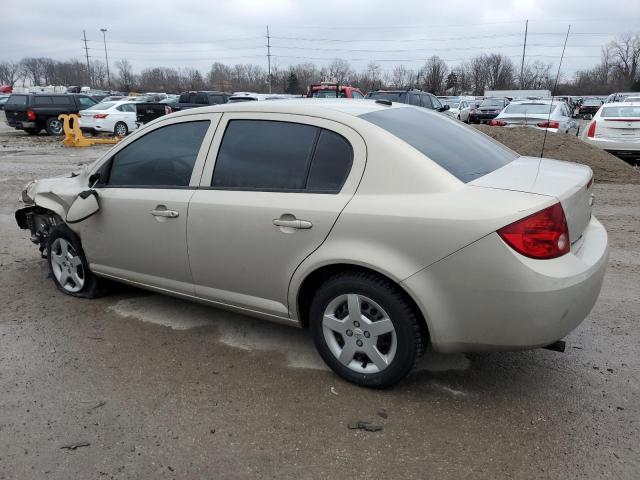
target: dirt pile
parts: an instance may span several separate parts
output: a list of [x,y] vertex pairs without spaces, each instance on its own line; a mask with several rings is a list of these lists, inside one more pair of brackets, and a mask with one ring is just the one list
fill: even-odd
[[[604,151],[591,146],[583,142],[577,137],[572,135],[554,134],[549,133],[546,138],[544,157],[585,164],[593,169],[596,182],[609,183],[640,184],[640,168],[634,167],[614,156]],[[478,129],[522,155],[533,156],[540,156],[544,133],[543,131],[530,128],[507,128],[493,127],[486,125],[473,125]]]

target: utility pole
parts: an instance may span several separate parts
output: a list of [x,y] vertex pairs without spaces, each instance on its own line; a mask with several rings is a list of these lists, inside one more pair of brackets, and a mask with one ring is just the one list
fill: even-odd
[[103,33],[104,49],[105,49],[106,69],[107,69],[108,85],[109,89],[111,89],[110,76],[109,68],[109,64],[107,50],[106,39],[106,35],[107,29],[103,28],[99,30]]
[[89,55],[88,51],[89,49],[87,45],[86,31],[84,29],[83,31],[84,47],[86,55],[87,69],[87,71],[89,83],[91,83],[91,73],[89,59]]
[[528,28],[528,20],[527,18],[525,25],[525,30],[524,41],[522,59],[521,67],[520,80],[520,88],[523,89],[523,74],[525,57],[526,47]]
[[272,93],[272,88],[271,67],[271,63],[270,44],[270,40],[269,27],[267,24],[266,29],[267,36],[266,34],[267,44],[267,49],[268,71],[269,93]]

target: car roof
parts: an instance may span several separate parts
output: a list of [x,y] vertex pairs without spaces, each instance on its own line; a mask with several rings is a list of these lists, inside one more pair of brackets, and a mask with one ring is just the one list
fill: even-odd
[[176,112],[171,115],[180,116],[194,114],[226,112],[253,112],[272,113],[293,114],[311,116],[316,116],[329,119],[338,119],[345,115],[358,116],[373,112],[395,108],[413,108],[405,104],[396,101],[391,105],[380,104],[373,100],[347,99],[332,99],[299,98],[301,99],[291,99],[273,100],[266,102],[243,102],[222,104],[213,106],[207,106]]

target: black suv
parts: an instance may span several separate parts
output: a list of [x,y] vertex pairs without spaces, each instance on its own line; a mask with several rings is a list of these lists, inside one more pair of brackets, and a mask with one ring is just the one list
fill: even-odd
[[98,103],[96,100],[86,95],[70,94],[12,94],[5,105],[5,114],[8,125],[19,130],[23,130],[32,135],[38,134],[44,128],[49,135],[61,135],[63,131],[63,122],[57,118],[61,114],[77,113]]
[[231,94],[226,92],[212,91],[194,91],[190,92],[185,92],[181,93],[178,102],[170,107],[174,110],[182,110],[186,109],[227,103]]
[[413,105],[431,109],[441,112],[448,110],[449,106],[442,103],[437,97],[430,93],[417,90],[379,90],[377,91],[369,92],[366,96],[366,98],[377,100],[385,100]]

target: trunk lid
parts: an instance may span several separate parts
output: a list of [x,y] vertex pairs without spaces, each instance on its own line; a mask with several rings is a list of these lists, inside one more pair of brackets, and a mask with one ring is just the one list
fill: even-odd
[[20,95],[12,94],[9,98],[5,105],[5,115],[7,122],[17,122],[28,121],[27,111],[28,109],[28,95]]
[[520,157],[507,165],[469,183],[474,186],[524,192],[553,197],[560,201],[566,217],[572,249],[581,238],[583,233],[591,218],[593,201],[591,180],[593,176],[592,170],[588,166],[544,158],[528,157]]
[[597,125],[595,133],[595,138],[599,138],[612,139],[626,141],[640,141],[640,118],[602,118],[597,121]]

